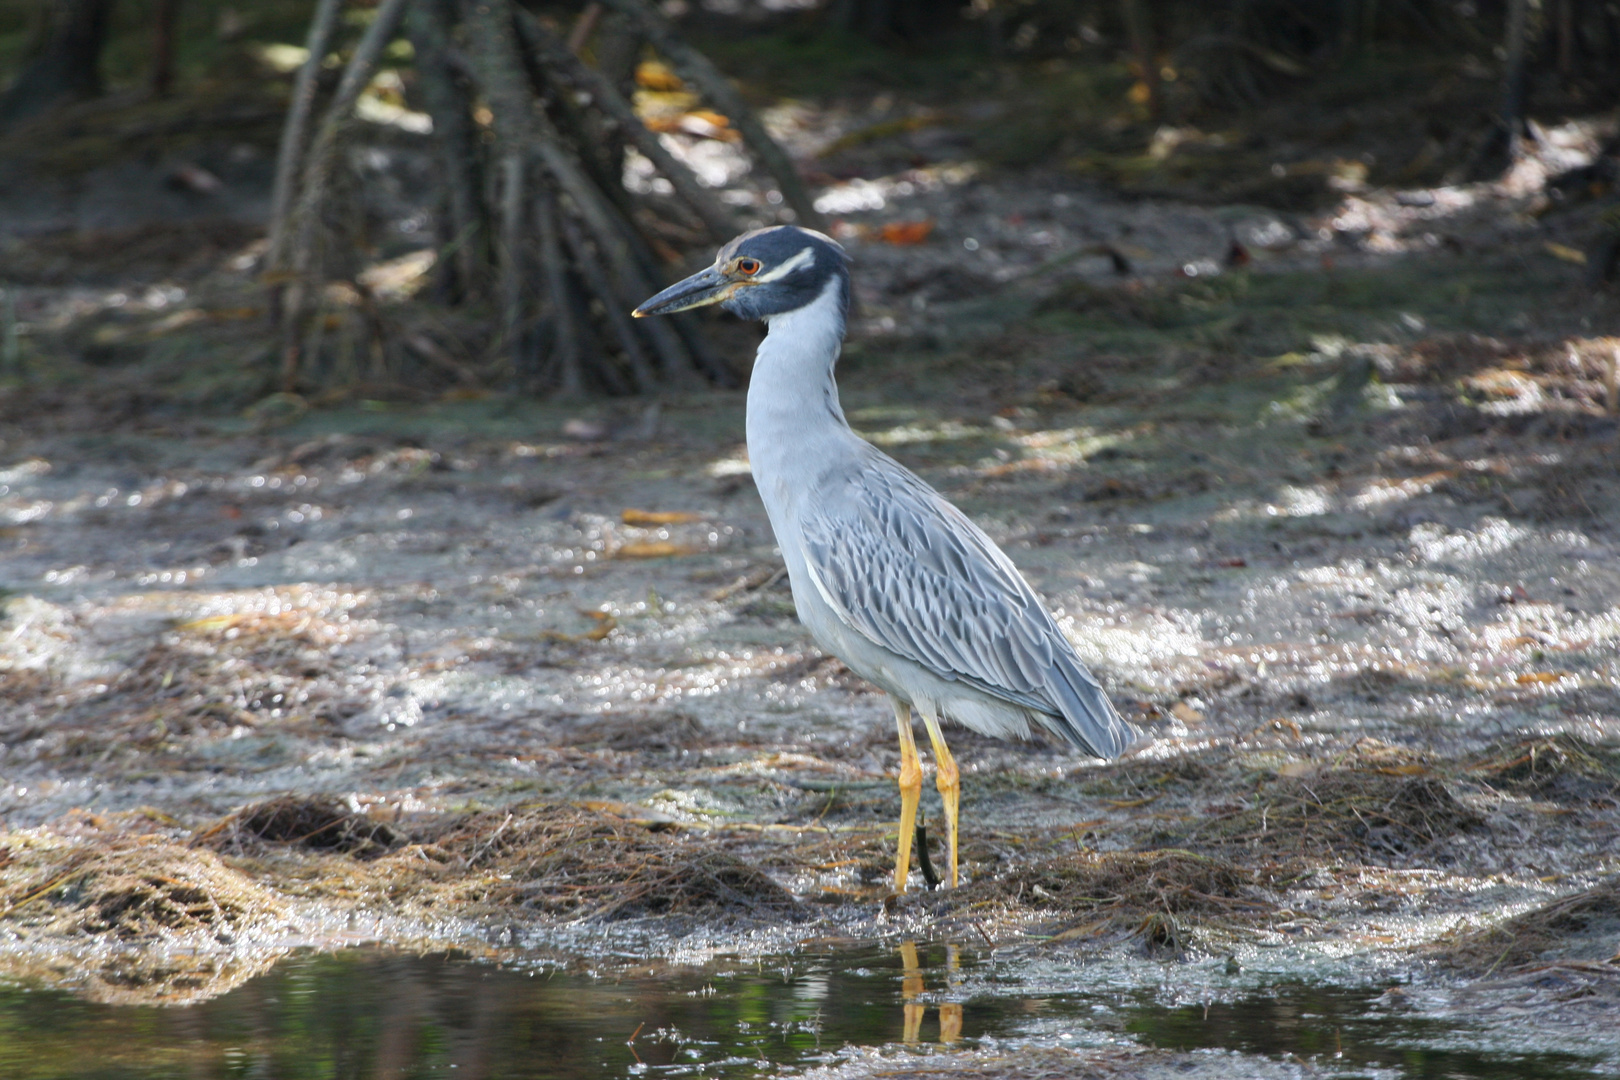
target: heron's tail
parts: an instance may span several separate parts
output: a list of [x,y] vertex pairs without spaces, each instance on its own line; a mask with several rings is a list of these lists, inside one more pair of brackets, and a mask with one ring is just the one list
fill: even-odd
[[1108,760],[1117,757],[1141,736],[1137,730],[1120,716],[1095,676],[1069,650],[1062,650],[1056,659],[1047,688],[1059,710],[1057,715],[1047,713],[1043,718],[1048,728],[1088,754]]

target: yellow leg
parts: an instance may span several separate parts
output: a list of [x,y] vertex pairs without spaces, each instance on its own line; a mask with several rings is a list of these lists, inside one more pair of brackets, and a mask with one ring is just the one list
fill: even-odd
[[956,888],[959,882],[958,865],[958,822],[960,791],[960,775],[958,767],[946,744],[938,720],[934,717],[925,714],[924,719],[936,759],[936,785],[941,795],[946,817],[950,868],[949,887]]
[[959,1003],[946,1003],[939,1006],[940,1042],[948,1044],[958,1041],[961,1037],[964,1019],[964,1006]]
[[898,894],[905,891],[909,871],[917,808],[922,784],[922,773],[912,728],[910,706],[896,699],[891,698],[896,718],[900,744],[901,763],[898,781],[902,803],[899,830],[895,876],[895,889]]
[[[947,1003],[939,1005],[940,1041],[947,1044],[954,1043],[960,1039],[964,1020],[964,1006],[960,1003]],[[954,990],[959,983],[960,961],[958,948],[954,945],[947,945],[947,987]]]
[[913,1044],[919,1041],[921,1024],[927,1008],[915,1000],[923,991],[924,983],[915,942],[902,942],[899,948],[903,965],[902,995],[903,1003],[903,1042]]

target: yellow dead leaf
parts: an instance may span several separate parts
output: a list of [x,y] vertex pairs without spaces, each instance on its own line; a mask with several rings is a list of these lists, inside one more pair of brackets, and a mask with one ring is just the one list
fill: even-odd
[[581,612],[599,623],[595,628],[580,636],[583,640],[599,641],[605,639],[617,625],[616,619],[606,612],[585,610]]
[[620,514],[624,524],[635,526],[654,526],[690,523],[702,520],[701,516],[695,513],[671,511],[660,512],[635,509],[626,509]]
[[1169,710],[1173,717],[1185,724],[1192,725],[1201,724],[1205,718],[1204,714],[1195,709],[1184,701],[1178,701]]
[[699,549],[690,546],[661,541],[659,542],[642,542],[622,544],[616,551],[614,556],[622,558],[658,558],[683,556],[697,553]]
[[1552,672],[1536,672],[1524,673],[1517,676],[1515,682],[1520,685],[1547,684],[1553,684],[1568,676],[1570,672],[1564,671],[1554,671]]
[[1585,265],[1588,261],[1585,253],[1569,246],[1550,241],[1544,243],[1544,250],[1560,260],[1579,265]]
[[709,109],[694,109],[687,113],[687,116],[694,117],[707,123],[716,128],[728,128],[731,123],[729,117]]
[[595,642],[604,640],[617,626],[617,619],[609,613],[595,610],[582,609],[579,613],[596,621],[598,626],[578,636],[557,631],[543,631],[539,636],[546,640],[575,643],[588,641]]
[[212,633],[231,628],[243,621],[243,616],[239,613],[232,613],[188,621],[177,625],[176,629],[183,631],[199,633]]
[[685,84],[670,67],[660,61],[648,60],[640,63],[636,68],[635,79],[637,85],[649,90],[668,92],[682,90]]

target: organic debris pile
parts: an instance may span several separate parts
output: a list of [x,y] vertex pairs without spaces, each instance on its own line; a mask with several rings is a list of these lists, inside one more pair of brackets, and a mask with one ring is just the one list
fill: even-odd
[[1253,796],[1238,808],[1215,814],[1185,837],[1188,844],[1247,849],[1266,849],[1279,855],[1316,856],[1330,854],[1380,864],[1393,860],[1444,858],[1434,850],[1446,839],[1484,826],[1482,819],[1459,802],[1441,778],[1424,762],[1387,755],[1357,755],[1355,760],[1294,775],[1274,775],[1262,780]]
[[1538,737],[1509,744],[1498,748],[1477,765],[1476,772],[1494,787],[1557,802],[1584,802],[1596,799],[1613,799],[1620,790],[1620,755],[1567,733],[1561,733],[1548,737]]
[[1147,945],[1181,951],[1186,946],[1186,918],[1213,921],[1242,914],[1249,916],[1273,910],[1274,904],[1262,894],[1261,871],[1236,866],[1222,859],[1183,850],[1168,849],[1144,851],[1084,852],[1016,869],[1000,878],[976,883],[961,893],[961,902],[968,907],[999,900],[1076,918],[1056,936],[1061,940],[1096,937],[1123,930],[1141,937]]
[[216,854],[164,842],[121,841],[111,846],[31,844],[26,834],[16,834],[9,850],[11,860],[0,872],[0,913],[12,927],[31,936],[42,934],[63,938],[98,938],[125,942],[230,943],[241,931],[278,924],[286,913],[274,894],[223,863]]
[[691,839],[657,824],[644,824],[588,808],[540,803],[477,813],[451,824],[426,850],[446,863],[455,876],[457,901],[580,919],[610,920],[669,915],[720,918],[795,918],[801,913],[794,898],[766,874],[701,837]]
[[374,858],[400,846],[407,838],[390,825],[332,799],[285,796],[245,807],[197,835],[196,842],[220,852],[247,853],[258,847],[258,842],[295,845],[316,851],[344,853],[360,858]]
[[1609,880],[1487,927],[1458,934],[1431,950],[1445,965],[1475,974],[1507,972],[1537,964],[1567,964],[1579,967],[1601,964],[1607,973],[1620,978],[1620,882]]

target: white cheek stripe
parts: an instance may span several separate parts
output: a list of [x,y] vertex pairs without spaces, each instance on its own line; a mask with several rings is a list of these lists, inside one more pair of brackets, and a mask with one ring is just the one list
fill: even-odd
[[751,283],[766,283],[779,280],[802,267],[814,261],[813,249],[807,246],[798,253],[775,268],[755,278],[751,279]]

